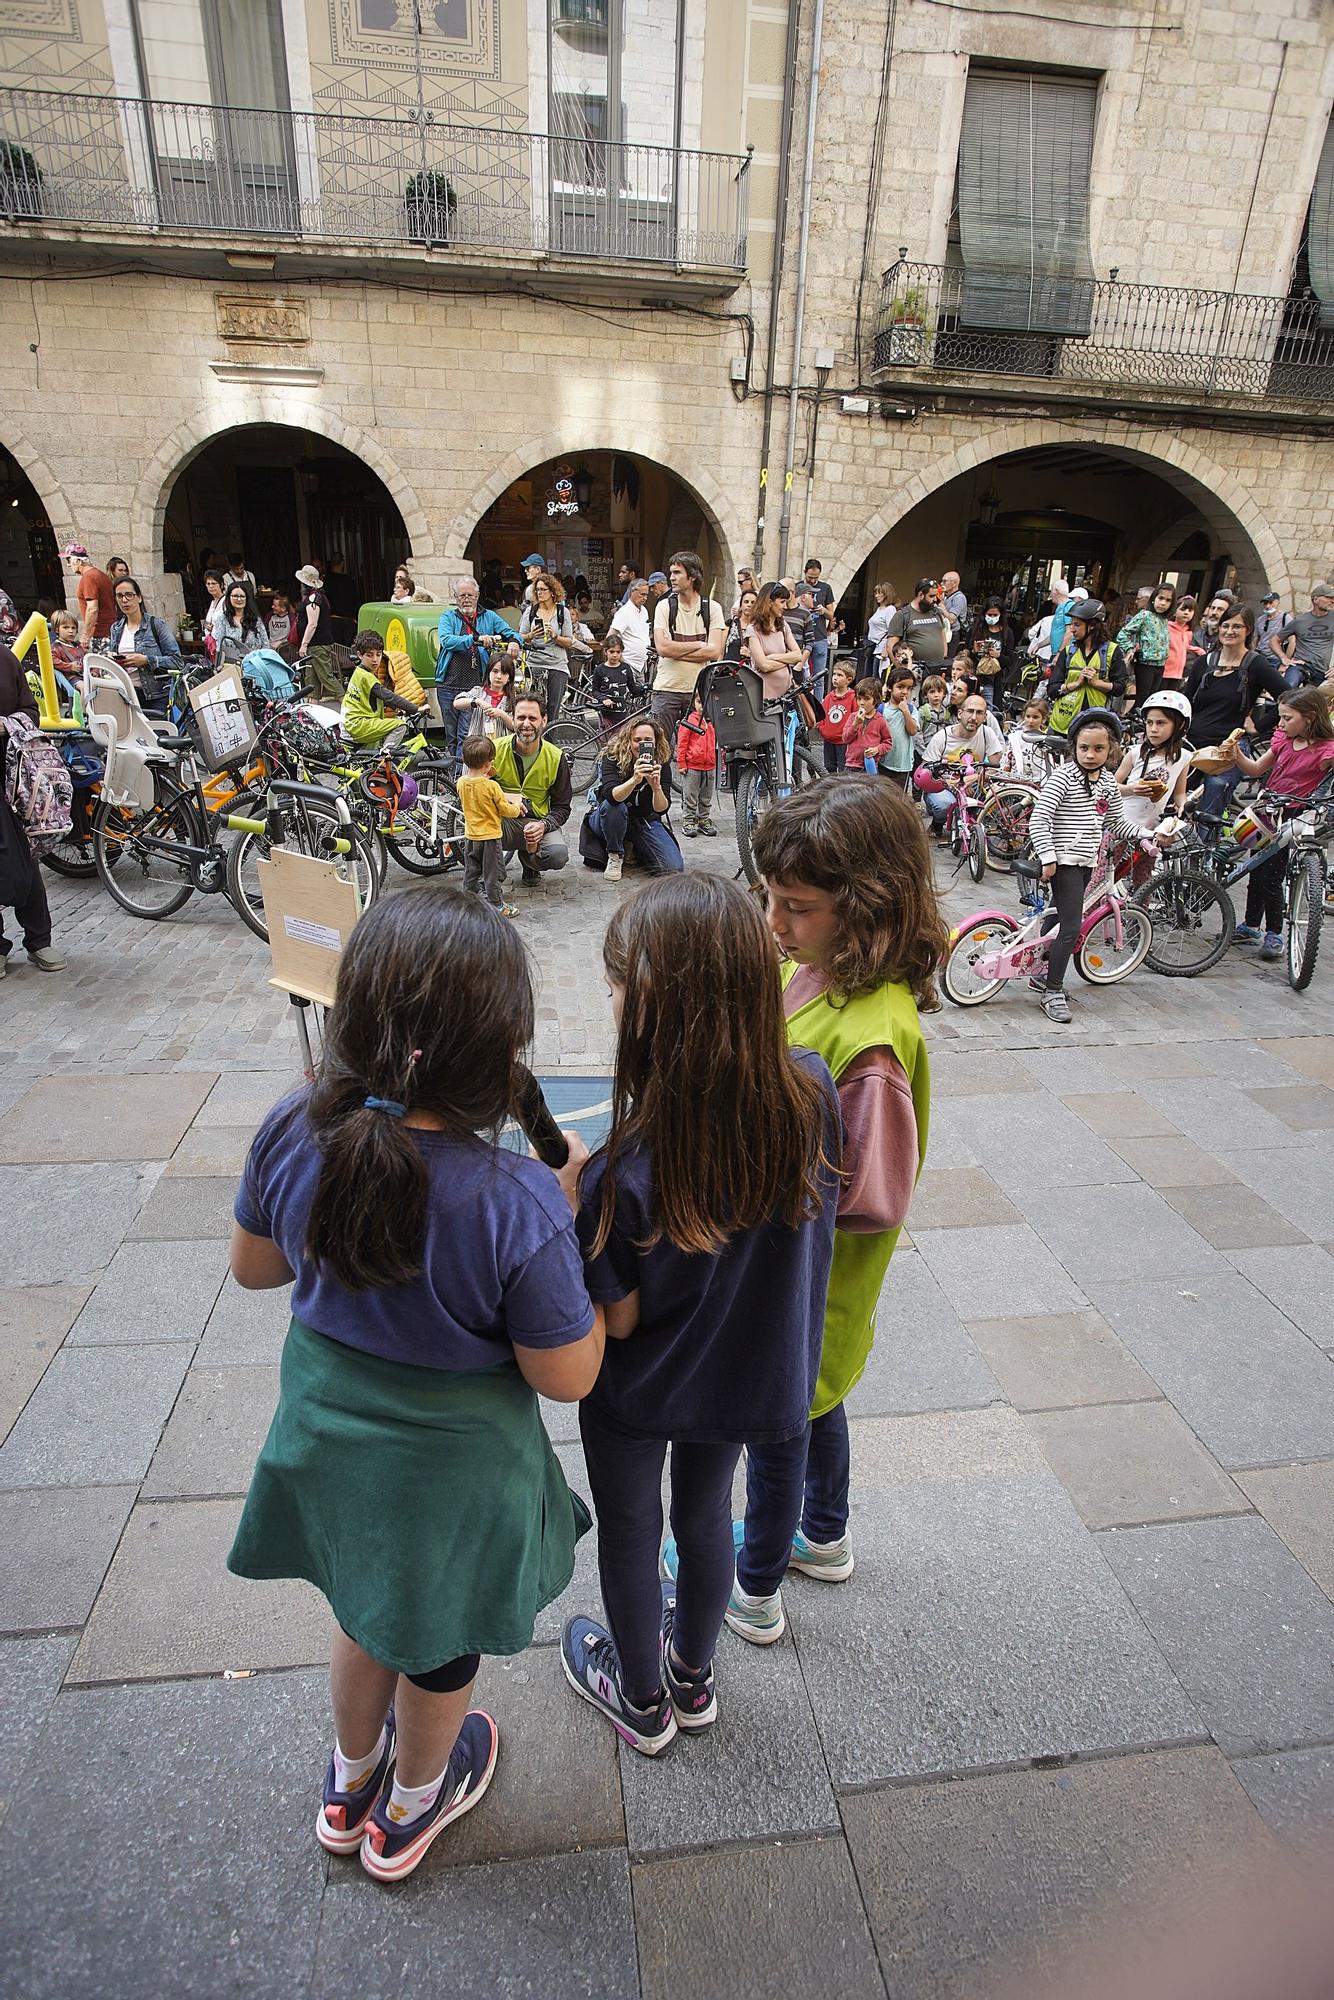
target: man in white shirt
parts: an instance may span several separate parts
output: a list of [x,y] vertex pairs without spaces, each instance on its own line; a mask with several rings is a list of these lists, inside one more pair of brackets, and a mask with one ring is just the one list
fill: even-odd
[[703,668],[721,657],[724,644],[724,625],[721,605],[701,596],[702,565],[695,551],[679,551],[671,557],[668,568],[669,593],[661,599],[655,611],[653,633],[658,662],[652,701],[652,714],[674,745],[677,728],[689,710],[695,686]]
[[633,579],[626,599],[617,609],[610,622],[609,631],[619,634],[622,639],[625,663],[636,676],[642,677],[646,666],[650,634],[648,613],[646,608],[649,592],[648,580],[642,577]]

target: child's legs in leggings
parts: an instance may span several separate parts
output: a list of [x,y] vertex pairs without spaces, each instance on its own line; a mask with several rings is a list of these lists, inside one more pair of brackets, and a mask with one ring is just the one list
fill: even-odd
[[810,1423],[801,1527],[808,1540],[819,1543],[837,1542],[847,1530],[850,1474],[850,1440],[845,1408],[841,1403]]
[[396,1774],[401,1784],[412,1787],[428,1785],[444,1771],[469,1705],[479,1663],[477,1655],[463,1656],[425,1675],[409,1678],[377,1661],[340,1629],[336,1632],[331,1657],[331,1694],[338,1745],[349,1760],[370,1756],[393,1701],[397,1729]]
[[[662,1534],[661,1476],[668,1441],[637,1436],[585,1403],[580,1406],[580,1427],[597,1522],[599,1569],[608,1626],[617,1648],[627,1698],[637,1706],[648,1706],[661,1690],[660,1655],[662,1604],[658,1565]],[[680,1555],[674,1647],[683,1665],[702,1669],[710,1660],[730,1592],[733,1572],[730,1491],[739,1445],[673,1445],[672,1522]],[[703,1651],[697,1660],[687,1648]]]
[[747,1502],[744,1544],[737,1558],[737,1581],[742,1589],[753,1596],[769,1596],[778,1589],[787,1570],[793,1537],[799,1525],[814,1542],[838,1541],[847,1528],[850,1461],[847,1416],[841,1404],[815,1420],[794,1440],[747,1447]]
[[1247,881],[1245,920],[1248,925],[1257,926],[1262,923],[1266,932],[1277,933],[1282,930],[1284,917],[1284,885],[1286,854],[1279,854],[1270,858],[1251,872]]
[[1062,986],[1080,930],[1084,898],[1092,871],[1087,868],[1058,864],[1052,885],[1057,919],[1057,934],[1048,951],[1046,982],[1048,990],[1054,991]]

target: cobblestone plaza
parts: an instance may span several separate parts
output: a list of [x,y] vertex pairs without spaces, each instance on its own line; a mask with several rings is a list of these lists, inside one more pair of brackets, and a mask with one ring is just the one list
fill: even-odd
[[[568,1696],[554,1645],[563,1616],[598,1605],[593,1537],[527,1655],[484,1663],[477,1693],[503,1734],[498,1779],[478,1814],[440,1840],[412,1882],[389,1892],[319,1850],[310,1831],[326,1744],[327,1612],[307,1585],[241,1583],[222,1564],[254,1457],[274,1406],[286,1295],[240,1293],[224,1273],[231,1198],[254,1123],[297,1073],[290,1006],[267,986],[267,956],[222,902],[198,899],[162,926],[136,925],[91,884],[52,883],[63,977],[17,968],[6,983],[0,1147],[10,1286],[0,1296],[1,1734],[8,1863],[0,1890],[8,1988],[31,1997],[338,1993],[354,1968],[361,1993],[566,1996],[979,1995],[1106,1906],[1198,1891],[1304,1845],[1334,1816],[1334,1324],[1329,1305],[1334,1064],[1324,968],[1304,997],[1240,953],[1195,983],[1138,976],[1081,1000],[1073,1030],[1051,1029],[1023,998],[931,1018],[934,1095],[929,1159],[883,1296],[873,1364],[852,1397],[854,1578],[839,1588],[788,1578],[789,1637],[761,1653],[723,1634],[717,1727],[650,1765]],[[605,1103],[611,1037],[598,946],[614,890],[576,866],[523,895],[522,929],[541,974],[537,1065],[565,1119]],[[573,1409],[547,1411],[570,1482],[586,1493]]]

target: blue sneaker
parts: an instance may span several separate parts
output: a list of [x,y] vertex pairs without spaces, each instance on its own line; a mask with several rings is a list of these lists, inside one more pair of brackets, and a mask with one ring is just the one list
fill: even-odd
[[700,1675],[688,1675],[677,1670],[672,1659],[672,1640],[676,1606],[674,1585],[663,1584],[663,1620],[662,1647],[664,1684],[679,1728],[686,1731],[703,1729],[716,1721],[717,1705],[712,1661]]
[[1265,961],[1276,961],[1281,958],[1283,951],[1283,936],[1281,932],[1266,931],[1258,953],[1259,959]]
[[1235,925],[1231,941],[1236,944],[1245,945],[1255,944],[1260,941],[1261,933],[1258,928],[1243,922]]
[[677,1723],[671,1699],[665,1689],[654,1703],[642,1709],[630,1704],[625,1694],[615,1644],[604,1628],[588,1618],[577,1616],[566,1621],[561,1640],[561,1662],[567,1680],[578,1695],[607,1716],[623,1739],[643,1755],[658,1756],[676,1737]]
[[811,1542],[799,1528],[794,1538],[790,1567],[818,1580],[829,1582],[841,1582],[850,1577],[855,1566],[849,1535],[845,1532],[837,1541],[826,1544]]
[[392,1776],[395,1748],[395,1720],[392,1705],[385,1723],[385,1747],[380,1759],[355,1790],[341,1791],[336,1787],[334,1758],[331,1754],[324,1784],[323,1799],[316,1823],[316,1838],[327,1851],[336,1855],[348,1855],[360,1848],[367,1821],[383,1789]]
[[[670,1582],[675,1583],[679,1576],[679,1552],[674,1537],[669,1536],[664,1544],[660,1558],[660,1568],[662,1576]],[[733,1520],[733,1536],[734,1554],[739,1554],[744,1542],[744,1521]]]
[[[725,1623],[740,1636],[757,1645],[771,1644],[781,1638],[787,1626],[780,1591],[763,1598],[751,1598],[735,1581],[725,1616]],[[679,1572],[679,1552],[674,1538],[668,1537],[659,1560],[662,1573],[674,1583]],[[744,1521],[733,1521],[734,1550],[739,1552],[744,1542]]]
[[419,1818],[401,1827],[390,1818],[390,1787],[383,1789],[368,1822],[361,1850],[362,1866],[377,1880],[396,1883],[412,1873],[442,1830],[471,1810],[485,1794],[493,1777],[498,1751],[498,1732],[494,1720],[483,1711],[472,1711],[465,1717],[435,1803]]

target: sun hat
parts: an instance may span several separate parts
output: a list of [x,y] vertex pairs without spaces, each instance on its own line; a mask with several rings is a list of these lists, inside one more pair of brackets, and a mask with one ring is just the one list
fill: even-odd
[[312,564],[306,564],[296,570],[295,574],[296,580],[311,588],[321,588],[322,580],[321,572]]

